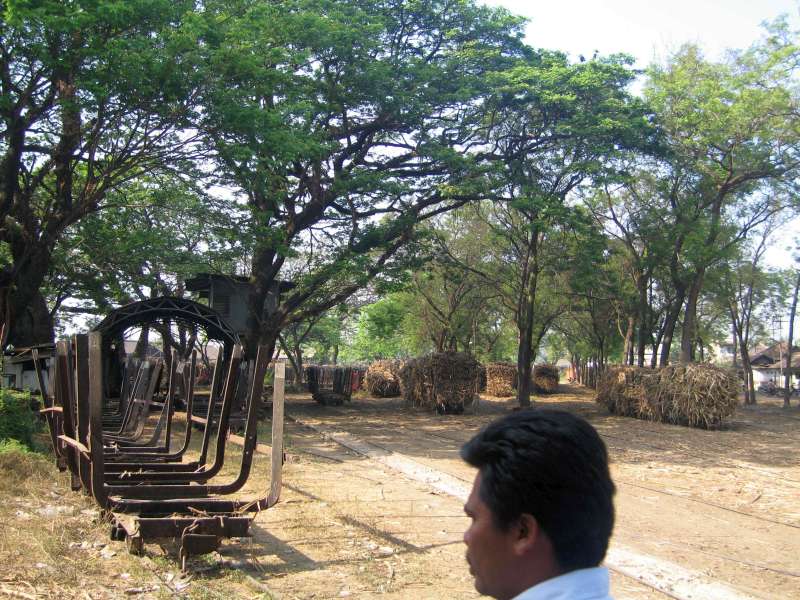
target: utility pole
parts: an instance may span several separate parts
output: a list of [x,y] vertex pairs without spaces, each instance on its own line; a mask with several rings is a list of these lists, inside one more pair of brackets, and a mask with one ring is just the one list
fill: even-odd
[[782,344],[781,340],[775,336],[776,328],[779,335],[782,335],[783,319],[777,315],[772,321],[772,328],[773,340],[777,341],[779,352],[779,376],[777,384],[777,388],[781,388],[780,383],[783,378],[784,363],[783,359]]

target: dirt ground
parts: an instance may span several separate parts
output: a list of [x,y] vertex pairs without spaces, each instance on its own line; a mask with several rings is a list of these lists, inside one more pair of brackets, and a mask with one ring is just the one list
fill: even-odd
[[[66,478],[39,457],[0,459],[0,597],[133,598],[477,598],[466,564],[461,536],[468,522],[462,511],[463,497],[475,473],[458,458],[458,448],[483,425],[514,407],[509,400],[483,398],[477,415],[439,416],[408,411],[399,399],[356,398],[343,407],[321,407],[304,394],[287,397],[287,453],[281,502],[255,519],[252,538],[227,541],[219,552],[194,561],[188,574],[180,574],[172,549],[148,544],[145,558],[128,555],[124,543],[109,541],[107,528],[88,499],[69,491]],[[612,574],[612,591],[616,598],[799,598],[800,593],[800,408],[782,409],[774,399],[763,398],[756,407],[741,407],[720,431],[704,431],[613,416],[594,403],[590,390],[564,385],[557,394],[537,401],[581,414],[592,422],[608,444],[617,491],[617,522],[607,562]],[[259,455],[243,495],[255,495],[267,486],[268,457]],[[230,452],[224,480],[237,470],[238,452]],[[269,422],[264,423],[262,440],[268,441]]]

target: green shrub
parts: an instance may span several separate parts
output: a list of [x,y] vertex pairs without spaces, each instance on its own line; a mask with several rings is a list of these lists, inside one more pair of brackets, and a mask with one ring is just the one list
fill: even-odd
[[16,440],[29,448],[33,448],[33,435],[36,430],[37,424],[36,418],[31,408],[31,401],[29,392],[21,392],[4,389],[0,389],[0,440]]

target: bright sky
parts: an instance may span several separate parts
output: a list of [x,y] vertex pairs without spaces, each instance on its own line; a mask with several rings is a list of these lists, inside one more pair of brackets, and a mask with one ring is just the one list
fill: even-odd
[[761,22],[773,20],[781,14],[788,14],[797,23],[800,3],[796,0],[554,0],[537,2],[533,0],[485,0],[486,4],[505,7],[511,12],[528,18],[527,42],[533,46],[562,50],[575,59],[581,54],[589,58],[596,49],[602,54],[624,52],[637,57],[637,66],[644,67],[655,59],[662,59],[685,42],[696,42],[704,48],[709,59],[720,58],[726,49],[747,47],[762,35]]

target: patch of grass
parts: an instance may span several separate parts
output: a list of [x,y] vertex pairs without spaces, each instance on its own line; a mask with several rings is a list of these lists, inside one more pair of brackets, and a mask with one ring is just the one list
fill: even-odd
[[81,514],[80,510],[93,506],[86,499],[69,491],[65,474],[58,472],[48,456],[30,450],[19,442],[5,442],[0,445],[0,536],[0,564],[13,565],[12,573],[15,580],[30,583],[44,596],[48,595],[44,590],[53,590],[61,586],[80,587],[82,581],[98,577],[103,571],[103,562],[86,552],[70,547],[70,543],[87,540],[93,542],[105,533],[94,521]]
[[226,598],[222,593],[208,588],[199,587],[195,587],[189,591],[188,596],[191,600],[220,600]]
[[0,487],[5,490],[10,490],[28,482],[32,479],[41,480],[45,478],[51,479],[55,468],[46,455],[35,451],[18,440],[12,439],[0,440]]

